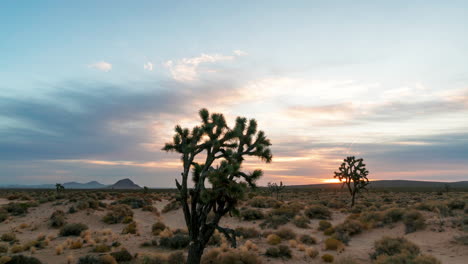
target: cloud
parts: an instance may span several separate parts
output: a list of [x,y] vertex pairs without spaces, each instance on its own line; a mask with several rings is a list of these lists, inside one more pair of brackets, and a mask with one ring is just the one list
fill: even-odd
[[98,62],[88,65],[89,68],[91,68],[106,72],[109,72],[112,68],[112,64],[109,63],[104,61],[99,61],[101,62]]
[[240,50],[234,50],[233,53],[237,56],[244,56],[248,55],[248,53],[244,51]]
[[152,71],[153,69],[153,63],[149,62],[146,62],[143,67],[145,69],[143,70]]
[[[185,58],[176,61],[170,60],[164,63],[164,64],[169,70],[174,80],[182,82],[196,81],[199,77],[200,71],[200,66],[203,64],[220,62],[221,61],[229,61],[234,59],[234,56],[230,56],[218,54],[202,54],[197,57]],[[215,70],[209,69],[205,69],[204,72],[212,72]]]

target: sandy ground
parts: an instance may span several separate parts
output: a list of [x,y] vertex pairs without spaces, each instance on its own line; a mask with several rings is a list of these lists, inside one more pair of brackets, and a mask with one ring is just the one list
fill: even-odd
[[[352,256],[362,263],[371,263],[369,255],[373,250],[373,242],[385,236],[403,236],[420,246],[423,254],[429,254],[448,264],[468,264],[468,247],[452,243],[454,236],[461,235],[461,231],[447,227],[443,232],[432,231],[430,226],[424,230],[405,235],[403,224],[399,223],[393,227],[389,227],[366,230],[361,234],[353,236],[349,244],[343,252],[325,251],[322,243],[326,238],[323,233],[317,230],[319,220],[312,220],[309,229],[298,228],[290,223],[284,226],[291,228],[298,234],[309,234],[316,238],[318,242],[315,246],[320,252],[319,256],[329,253],[338,257]],[[100,238],[109,242],[117,240],[132,253],[143,253],[168,252],[162,249],[151,247],[146,248],[140,247],[141,243],[152,240],[151,226],[159,219],[172,229],[181,228],[186,229],[182,210],[173,211],[158,216],[154,213],[136,209],[133,214],[138,227],[139,235],[121,235],[124,224],[109,225],[101,221],[107,210],[84,210],[71,215],[67,215],[67,222],[87,224],[90,228],[93,238]],[[55,237],[45,249],[37,250],[33,255],[45,263],[67,263],[67,257],[71,256],[75,259],[80,256],[91,254],[92,247],[88,246],[80,249],[65,249],[63,254],[59,255],[55,253],[56,246],[60,245],[73,238],[58,237],[58,230],[50,228],[48,224],[49,218],[53,211],[59,209],[67,211],[70,205],[54,205],[50,202],[30,209],[26,217],[14,217],[0,224],[0,234],[14,231],[21,243],[36,239],[39,234]],[[305,253],[292,248],[293,258],[289,260],[274,259],[263,257],[264,263],[323,263],[319,257],[312,259],[306,257]],[[241,221],[237,218],[231,217],[225,217],[221,224],[232,228],[239,227],[255,227],[259,230],[260,221]],[[262,255],[268,246],[264,238],[251,240],[259,247],[258,255]],[[331,222],[335,224],[343,222],[347,215],[334,211]],[[159,212],[166,205],[167,201],[153,203]],[[0,204],[9,203],[7,199],[0,199]],[[109,235],[100,234],[103,230]],[[19,228],[24,223],[27,227]],[[428,223],[434,220],[429,217]],[[30,251],[22,254],[30,255]],[[103,201],[109,203],[112,201]],[[240,241],[241,244],[246,241]]]

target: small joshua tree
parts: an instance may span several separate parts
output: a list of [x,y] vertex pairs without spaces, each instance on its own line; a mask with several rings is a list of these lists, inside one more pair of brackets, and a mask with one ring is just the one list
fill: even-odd
[[339,168],[339,172],[335,172],[334,178],[338,178],[340,182],[343,182],[342,188],[346,185],[352,197],[351,207],[354,207],[356,195],[362,190],[367,188],[366,187],[369,183],[368,177],[369,172],[366,168],[362,158],[356,160],[354,156],[346,158]]
[[[199,263],[204,250],[215,230],[223,233],[230,242],[232,247],[236,247],[235,233],[232,229],[220,227],[219,223],[222,217],[227,214],[238,213],[237,206],[238,200],[242,198],[248,186],[255,187],[255,182],[263,175],[260,169],[247,174],[240,169],[245,157],[250,156],[257,157],[268,163],[273,159],[269,148],[270,144],[263,131],[257,131],[257,124],[255,120],[238,117],[233,128],[228,127],[223,115],[215,113],[211,114],[205,109],[200,109],[199,114],[202,121],[200,126],[196,126],[191,130],[176,125],[173,141],[164,146],[163,151],[173,151],[180,154],[183,167],[180,183],[176,178],[176,185],[179,192],[178,199],[182,206],[186,223],[189,233],[190,241],[187,260],[189,264]],[[189,176],[191,172],[193,187],[189,189]],[[214,217],[207,217],[211,212]]]
[[149,188],[146,186],[143,187],[143,192],[144,194],[148,194],[149,192]]
[[279,195],[283,190],[286,186],[282,184],[282,180],[279,185],[276,183],[268,183],[268,191],[272,196],[274,192],[276,194],[276,198],[277,200],[279,199]]
[[63,191],[65,190],[65,188],[62,184],[58,183],[54,186],[56,186],[56,190],[57,194],[58,194]]

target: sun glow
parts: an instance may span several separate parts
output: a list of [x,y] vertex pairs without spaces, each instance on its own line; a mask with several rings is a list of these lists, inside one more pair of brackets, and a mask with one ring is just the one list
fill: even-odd
[[321,181],[324,183],[340,183],[339,179],[325,179]]

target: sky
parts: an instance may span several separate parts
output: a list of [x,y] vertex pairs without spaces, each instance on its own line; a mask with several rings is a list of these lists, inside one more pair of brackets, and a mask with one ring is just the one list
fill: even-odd
[[245,171],[261,167],[265,173],[259,184],[281,181],[287,185],[329,182],[346,155],[364,158],[372,180],[393,179],[436,181],[468,181],[468,1],[86,1],[0,1],[0,184],[32,184],[95,180],[108,184],[128,177],[138,184],[154,187],[172,187],[181,170],[181,164],[177,154],[161,152],[164,143],[171,140],[175,124],[191,127],[199,123],[198,110],[204,108],[224,114],[232,126],[237,115],[255,119],[272,142],[273,163],[265,164],[250,158],[244,164]]

